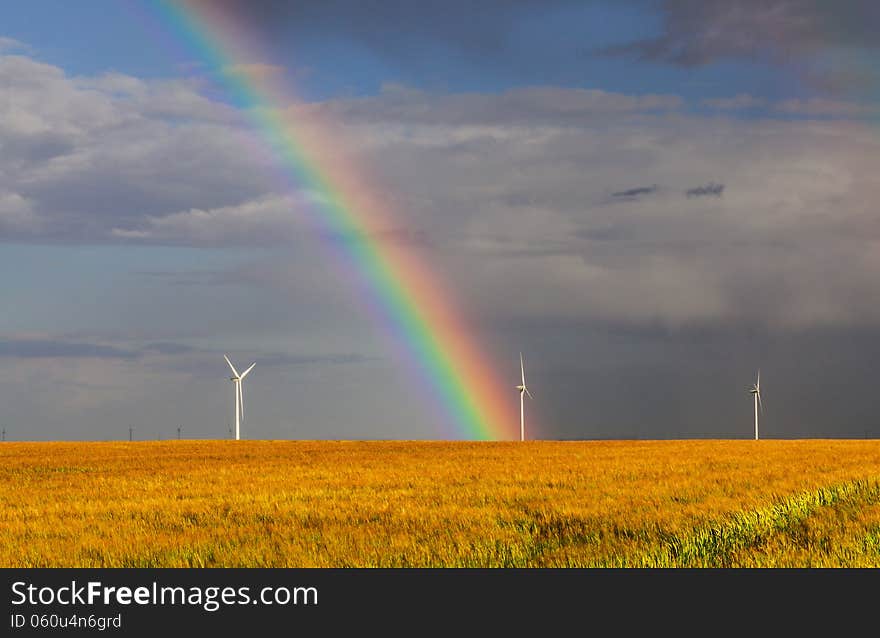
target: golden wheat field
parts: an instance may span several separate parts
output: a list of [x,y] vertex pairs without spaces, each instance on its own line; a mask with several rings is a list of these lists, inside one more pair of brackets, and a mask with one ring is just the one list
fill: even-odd
[[29,442],[0,444],[0,567],[284,566],[288,567],[455,566],[467,567],[722,566],[880,566],[880,441],[830,440],[764,441],[605,441],[494,443],[477,442],[291,441]]

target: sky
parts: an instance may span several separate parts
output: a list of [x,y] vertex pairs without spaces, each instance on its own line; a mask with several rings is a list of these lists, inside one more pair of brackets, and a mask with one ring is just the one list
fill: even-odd
[[[239,68],[277,78],[292,88],[286,108],[319,115],[346,145],[339,149],[386,204],[393,223],[381,240],[404,245],[448,286],[515,406],[521,351],[533,400],[526,405],[529,436],[549,439],[750,438],[754,431],[751,386],[760,367],[764,402],[760,433],[767,438],[880,437],[873,376],[880,351],[880,96],[880,6],[872,0],[580,0],[462,2],[217,0],[214,4],[254,46]],[[224,73],[170,26],[156,3],[143,0],[34,0],[0,5],[0,418],[7,440],[87,440],[144,438],[228,438],[233,416],[233,391],[223,353],[239,366],[257,365],[244,383],[246,439],[430,439],[447,437],[450,429],[390,337],[371,319],[347,272],[306,216],[310,186],[278,179],[278,158],[253,129],[246,105],[223,82]]]

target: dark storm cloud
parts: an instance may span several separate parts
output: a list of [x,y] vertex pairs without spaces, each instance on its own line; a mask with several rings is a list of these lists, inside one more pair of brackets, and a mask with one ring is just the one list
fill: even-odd
[[672,330],[656,325],[599,324],[592,322],[554,324],[551,331],[544,322],[518,330],[510,340],[532,344],[530,385],[536,397],[540,387],[541,399],[531,409],[540,413],[540,422],[554,424],[554,434],[562,438],[749,438],[753,432],[753,405],[747,390],[760,366],[762,387],[767,399],[761,427],[764,438],[855,437],[877,437],[880,433],[874,414],[871,363],[879,355],[877,330],[813,330],[784,335],[766,333],[734,327],[706,326]]
[[657,184],[645,187],[637,187],[613,193],[611,197],[633,199],[643,195],[649,195],[655,193],[658,189]]
[[705,185],[689,189],[685,192],[688,198],[697,197],[713,196],[714,197],[721,197],[725,188],[724,184],[711,182]]
[[660,35],[606,48],[602,52],[609,55],[625,55],[644,60],[665,62],[686,67],[702,66],[726,58],[762,59],[780,63],[792,62],[803,56],[834,46],[880,48],[880,5],[874,0],[805,0],[794,2],[790,0],[666,0],[658,5],[663,27]]

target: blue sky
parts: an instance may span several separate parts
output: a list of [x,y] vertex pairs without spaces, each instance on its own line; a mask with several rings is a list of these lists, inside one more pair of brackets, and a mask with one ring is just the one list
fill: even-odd
[[[381,3],[217,0],[216,4],[263,48],[263,57],[235,62],[276,66],[298,86],[298,107],[324,112],[350,144],[344,149],[394,207],[388,241],[405,242],[449,282],[500,370],[517,372],[519,350],[526,352],[536,391],[533,418],[546,438],[747,436],[751,405],[744,390],[760,365],[768,394],[767,433],[779,436],[862,436],[870,427],[874,392],[864,375],[877,355],[880,226],[874,204],[880,198],[876,39],[880,18],[874,3],[848,0],[831,13],[826,3],[738,0],[483,2],[448,1],[440,8],[393,0]],[[359,300],[350,281],[303,213],[313,192],[277,180],[277,164],[199,53],[169,30],[152,4],[137,0],[33,1],[0,7],[0,196],[0,262],[6,311],[0,319],[0,420],[12,438],[123,438],[132,424],[147,439],[172,435],[180,423],[193,438],[223,437],[228,426],[232,394],[222,354],[259,363],[246,386],[249,432],[255,438],[435,438],[449,429]]]

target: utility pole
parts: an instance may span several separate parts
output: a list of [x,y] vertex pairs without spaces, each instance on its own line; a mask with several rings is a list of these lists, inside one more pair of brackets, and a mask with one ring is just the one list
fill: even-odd
[[178,438],[179,441],[181,437],[181,426],[178,426],[177,430]]

